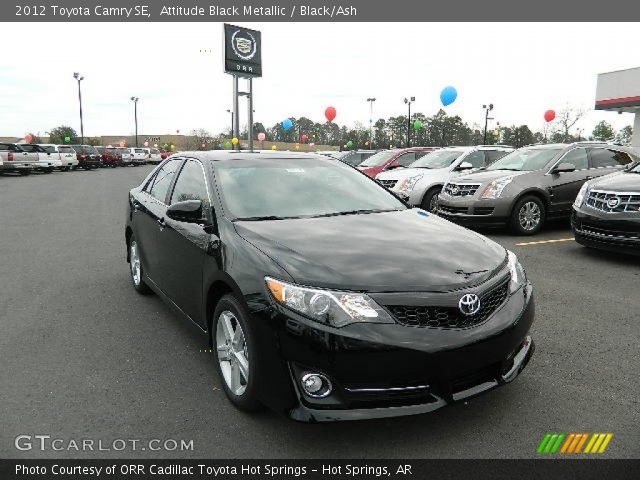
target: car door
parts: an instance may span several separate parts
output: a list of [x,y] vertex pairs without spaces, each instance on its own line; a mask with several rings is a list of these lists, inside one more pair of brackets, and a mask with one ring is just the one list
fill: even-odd
[[589,149],[590,163],[590,178],[594,178],[600,176],[619,171],[634,161],[629,154],[614,148],[593,147]]
[[[590,179],[589,158],[586,148],[580,147],[569,150],[561,157],[547,174],[550,184],[548,188],[550,195],[550,213],[564,213],[570,211],[572,205],[580,189],[586,180]],[[576,170],[572,172],[553,172],[554,168],[563,163],[573,164]]]
[[202,318],[203,286],[203,267],[212,237],[208,230],[213,223],[210,197],[203,166],[199,160],[187,159],[180,171],[174,184],[170,198],[169,205],[188,200],[201,200],[203,207],[203,222],[196,223],[182,222],[165,217],[165,226],[160,241],[160,249],[163,260],[163,289],[175,304],[194,321],[206,328],[206,319]]
[[165,233],[165,216],[170,189],[176,173],[182,164],[184,159],[178,158],[164,164],[146,185],[144,191],[134,198],[133,230],[138,242],[143,269],[154,284],[163,290],[163,263],[164,259],[161,254],[161,246],[162,238]]
[[14,155],[16,156],[18,160],[24,163],[28,163],[33,164],[39,161],[38,153],[33,151],[32,150],[29,145],[20,145],[18,151],[16,151]]

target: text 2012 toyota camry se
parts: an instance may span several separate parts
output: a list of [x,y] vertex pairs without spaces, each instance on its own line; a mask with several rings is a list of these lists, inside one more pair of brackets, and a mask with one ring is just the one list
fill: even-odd
[[209,335],[214,352],[215,365],[228,398],[241,409],[252,411],[264,405],[306,422],[371,418],[423,413],[510,382],[526,367],[535,347],[528,332],[535,316],[532,287],[515,255],[487,238],[419,209],[412,209],[380,185],[346,164],[312,154],[269,152],[222,152],[186,152],[168,158],[129,194],[126,228],[127,253],[133,286],[140,294],[152,291]]

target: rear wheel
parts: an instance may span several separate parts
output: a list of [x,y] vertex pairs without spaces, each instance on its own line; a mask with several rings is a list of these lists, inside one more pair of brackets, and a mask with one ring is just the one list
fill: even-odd
[[442,189],[441,187],[436,187],[429,190],[425,195],[421,203],[421,208],[431,213],[437,213],[437,198]]
[[256,384],[256,351],[250,327],[247,320],[248,316],[243,307],[234,295],[228,294],[221,298],[216,307],[211,329],[212,343],[214,347],[216,365],[224,391],[231,402],[242,410],[250,412],[259,410],[261,406],[257,399],[255,384]]
[[143,278],[143,270],[140,259],[139,251],[139,247],[135,238],[136,237],[132,235],[129,242],[129,254],[130,272],[131,280],[135,290],[140,294],[145,295],[153,292],[151,290],[145,282]]
[[29,170],[20,170],[20,174],[23,176],[27,176],[30,175],[31,171]]
[[51,172],[52,174],[54,169],[53,168],[48,168],[44,170],[44,173],[50,174]]
[[546,213],[544,204],[540,199],[534,196],[525,196],[517,202],[512,213],[511,222],[512,227],[515,233],[522,235],[532,235],[538,233],[541,229],[544,222]]

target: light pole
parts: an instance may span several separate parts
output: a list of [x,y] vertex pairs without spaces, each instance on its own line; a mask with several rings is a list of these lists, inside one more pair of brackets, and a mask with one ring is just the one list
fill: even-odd
[[487,134],[488,120],[492,120],[494,119],[489,117],[489,112],[493,109],[494,105],[492,103],[487,106],[488,105],[483,105],[483,109],[485,109],[485,121],[483,143],[487,145]]
[[370,117],[369,121],[370,125],[370,143],[369,147],[373,149],[373,131],[372,124],[373,108],[373,104],[376,100],[376,98],[374,97],[369,97],[371,98],[367,98],[367,100],[370,104]]
[[229,109],[227,109],[226,112],[231,114],[231,136],[233,139],[234,135],[234,114],[233,110]]
[[82,101],[81,92],[81,87],[80,83],[84,78],[80,73],[74,72],[73,76],[77,81],[78,87],[79,109],[80,120],[81,140],[81,144],[84,144],[84,140],[83,119]]
[[411,103],[415,101],[415,97],[411,96],[413,97],[408,98],[404,98],[404,103],[408,105],[408,109],[407,130],[407,140],[406,144],[407,148],[410,147],[410,143],[411,123]]
[[138,130],[137,109],[137,105],[139,98],[137,97],[132,96],[130,100],[134,102],[134,111],[135,131],[135,142],[137,148],[138,146]]

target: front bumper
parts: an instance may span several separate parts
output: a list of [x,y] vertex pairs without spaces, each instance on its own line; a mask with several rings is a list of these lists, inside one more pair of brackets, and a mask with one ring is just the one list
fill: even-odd
[[[278,343],[287,371],[287,387],[293,390],[293,406],[284,409],[292,419],[303,421],[329,421],[387,417],[425,413],[493,389],[514,380],[526,366],[534,351],[534,345],[528,333],[535,315],[531,284],[527,284],[515,293],[483,324],[468,329],[454,330],[403,326],[398,324],[361,324],[335,329],[325,328],[296,316],[279,314]],[[303,391],[299,381],[305,373],[320,373],[329,379],[333,387],[332,393],[324,398],[312,398]],[[273,385],[278,384],[277,380],[270,384],[273,395]]]
[[48,170],[56,168],[60,168],[62,166],[62,162],[58,160],[52,160],[50,161],[39,161],[34,163],[34,168],[39,171]]
[[627,253],[640,256],[640,213],[607,213],[585,206],[579,208],[574,207],[571,218],[571,225],[576,241],[585,246],[621,253]]
[[442,217],[455,223],[467,226],[505,226],[509,221],[511,213],[511,201],[502,198],[494,199],[479,199],[474,197],[453,197],[440,194],[437,201],[438,210],[437,214]]
[[23,171],[27,170],[30,171],[34,170],[34,163],[23,163],[11,161],[12,162],[6,161],[0,165],[0,172],[10,172]]

